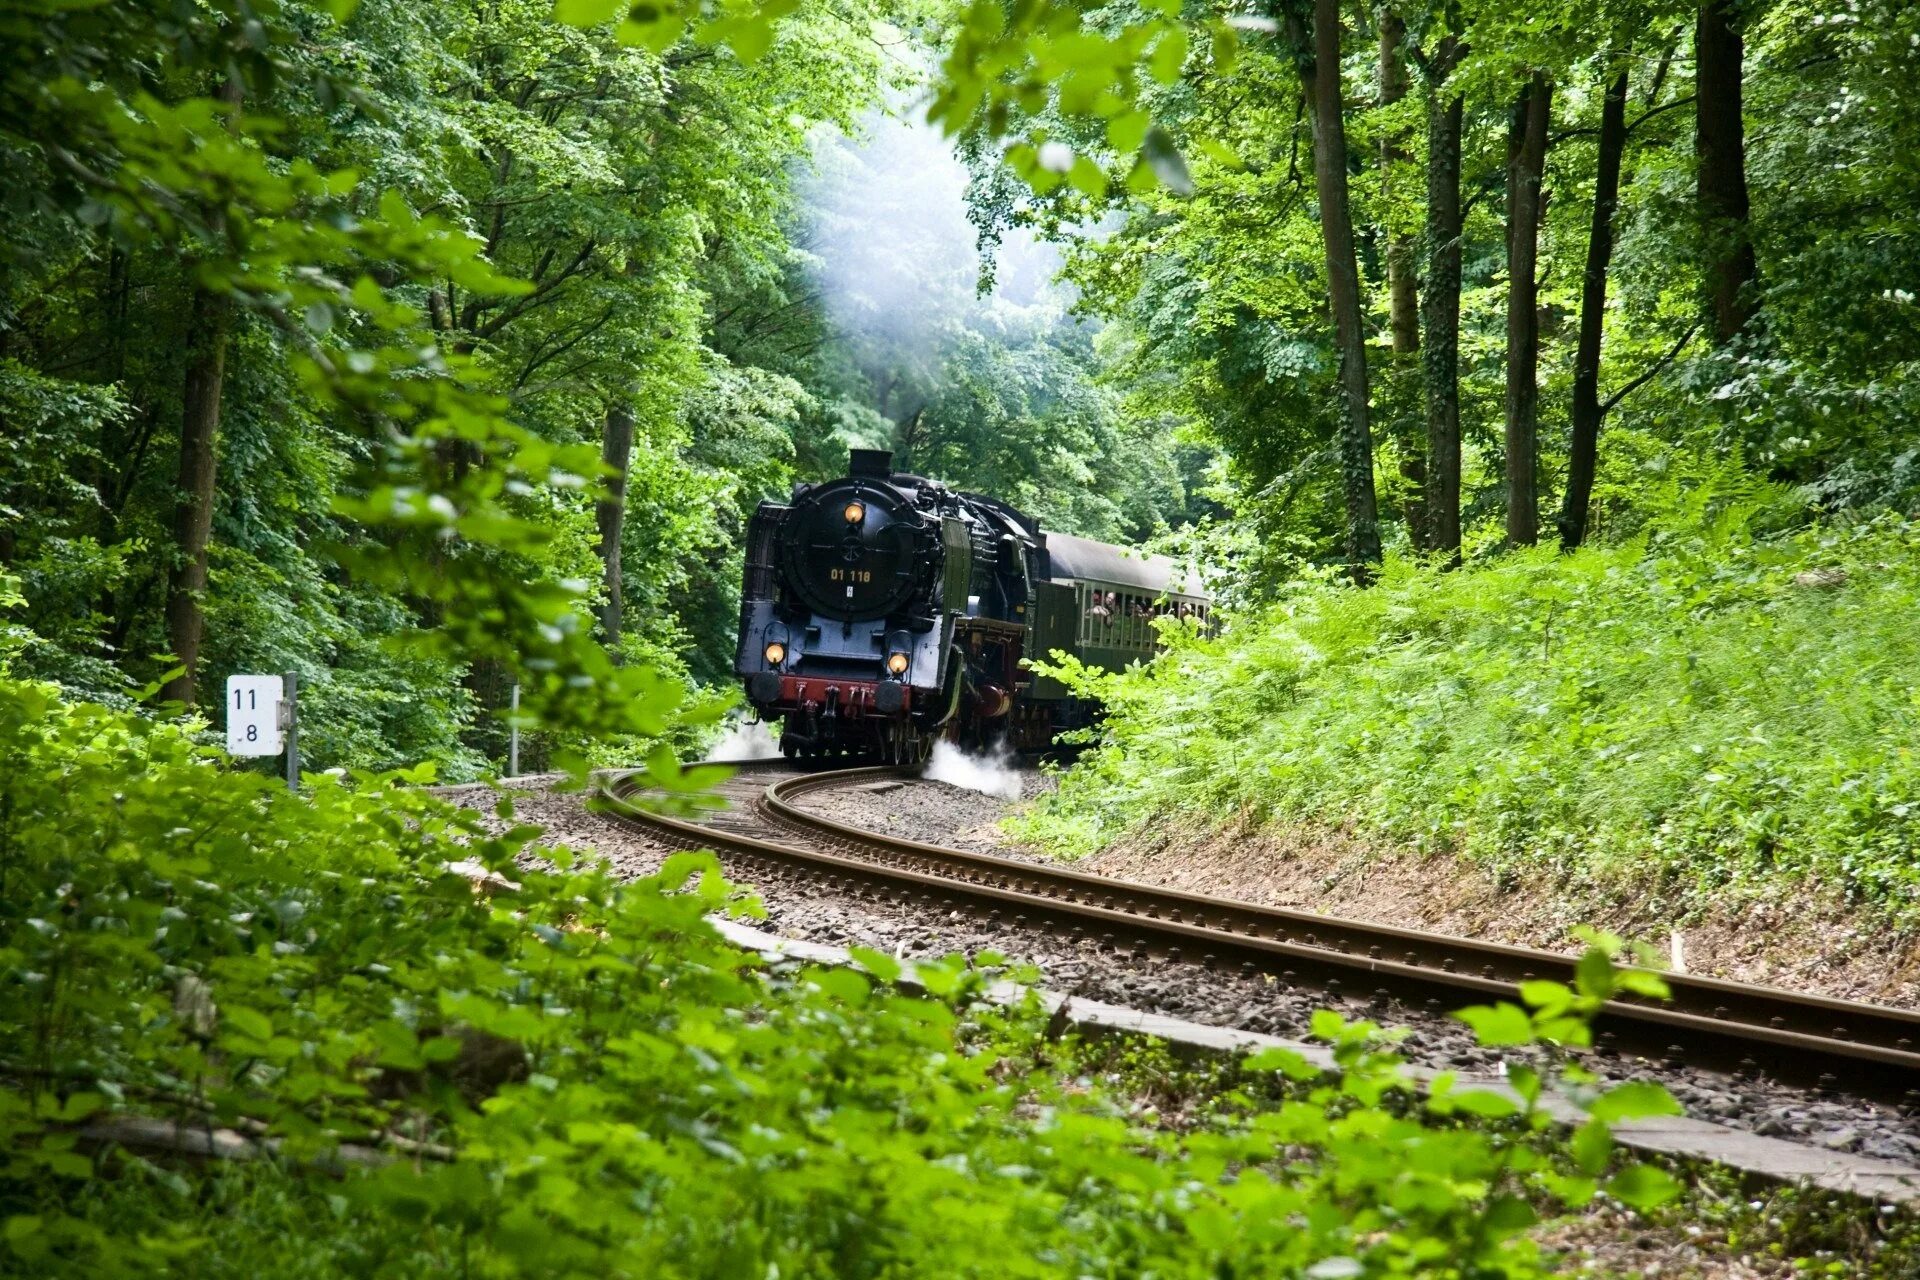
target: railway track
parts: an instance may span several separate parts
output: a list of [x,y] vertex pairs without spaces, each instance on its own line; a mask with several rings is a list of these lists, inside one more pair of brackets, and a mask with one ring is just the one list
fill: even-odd
[[[833,789],[883,785],[901,777],[894,769],[865,767],[804,774],[779,763],[745,763],[719,790],[728,806],[695,819],[666,816],[643,806],[636,774],[611,774],[600,790],[610,815],[675,848],[710,848],[746,863],[803,869],[853,897],[971,911],[993,924],[1052,929],[1084,945],[1269,974],[1281,982],[1343,995],[1403,1000],[1437,1012],[1490,999],[1512,998],[1515,984],[1536,978],[1573,983],[1575,958],[1556,953],[1243,903],[871,833],[799,807],[799,797]],[[1596,1027],[1599,1048],[1781,1081],[1920,1108],[1920,1013],[1692,975],[1667,974],[1671,1001],[1623,1000],[1609,1003]]]

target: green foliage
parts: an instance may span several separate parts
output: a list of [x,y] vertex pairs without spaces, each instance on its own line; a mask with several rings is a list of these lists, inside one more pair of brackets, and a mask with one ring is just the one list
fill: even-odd
[[[557,23],[546,0],[497,5],[234,3],[176,12],[165,4],[19,6],[0,33],[8,64],[0,148],[12,175],[0,261],[0,411],[10,426],[0,450],[0,560],[24,585],[32,634],[16,666],[90,697],[117,699],[169,669],[168,583],[182,566],[180,436],[190,349],[224,344],[205,637],[195,675],[204,691],[235,669],[299,671],[309,763],[379,767],[431,758],[453,777],[483,772],[505,749],[498,717],[516,681],[547,732],[529,743],[543,763],[576,758],[595,738],[646,739],[653,729],[627,715],[651,677],[615,670],[593,642],[601,423],[617,407],[634,417],[634,477],[628,489],[622,655],[677,682],[721,676],[738,508],[785,487],[792,444],[760,434],[730,450],[708,447],[735,388],[747,386],[775,437],[797,430],[785,380],[758,369],[732,370],[706,346],[711,291],[780,270],[792,169],[820,121],[849,126],[885,78],[861,8],[779,5],[781,57],[748,62],[710,47],[643,48],[612,30]],[[738,46],[745,29],[700,29]],[[233,317],[214,338],[210,310]]]
[[[229,768],[173,726],[58,698],[46,685],[0,681],[0,977],[0,1257],[35,1274],[382,1275],[451,1270],[483,1275],[890,1276],[1543,1275],[1529,1205],[1583,1202],[1607,1168],[1606,1121],[1662,1110],[1661,1096],[1631,1086],[1601,1094],[1573,1152],[1555,1155],[1532,1083],[1498,1095],[1443,1086],[1423,1117],[1408,1111],[1400,1064],[1370,1024],[1316,1019],[1341,1068],[1328,1078],[1286,1053],[1248,1060],[1248,1080],[1289,1080],[1277,1105],[1222,1105],[1198,1128],[1161,1127],[1118,1092],[1059,1071],[1037,1007],[983,1004],[990,955],[922,967],[931,1001],[896,992],[892,957],[860,952],[867,973],[763,962],[722,942],[704,913],[755,909],[705,855],[677,855],[655,876],[624,883],[563,853],[528,861],[529,826],[489,836],[480,821],[389,774],[319,780],[306,798]],[[1521,1021],[1531,1037],[1566,1042],[1620,975],[1599,951],[1577,1007],[1549,1002]],[[1653,1170],[1623,1169],[1605,1185],[1618,1200],[1652,1204],[1670,1188]],[[254,1145],[245,1163],[186,1156],[192,1138],[215,1130]]]
[[[1912,4],[1875,0],[1836,14],[1806,0],[1742,4],[1746,165],[1759,276],[1751,291],[1758,321],[1738,342],[1717,348],[1702,337],[1704,231],[1696,190],[1691,8],[1644,0],[1545,6],[1483,1],[1445,6],[1392,6],[1343,23],[1345,130],[1373,394],[1376,479],[1388,537],[1413,546],[1430,394],[1417,357],[1390,344],[1388,263],[1399,237],[1425,277],[1429,109],[1453,93],[1463,97],[1459,417],[1463,444],[1462,511],[1470,550],[1504,540],[1507,126],[1518,83],[1536,72],[1554,87],[1540,266],[1539,504],[1550,518],[1567,475],[1575,357],[1591,230],[1601,99],[1614,75],[1629,70],[1628,129],[1603,318],[1601,467],[1656,454],[1681,467],[1738,450],[1756,472],[1833,508],[1911,510],[1920,488],[1915,381],[1916,182],[1914,114],[1895,105],[1920,92],[1912,51],[1920,33]],[[1109,323],[1110,378],[1132,412],[1218,446],[1228,457],[1234,507],[1258,537],[1248,568],[1258,592],[1270,591],[1298,562],[1335,560],[1344,515],[1333,441],[1335,359],[1304,66],[1311,60],[1311,6],[1294,3],[1254,17],[1231,5],[980,4],[968,6],[953,39],[937,109],[953,128],[971,128],[995,195],[976,210],[985,226],[1041,225],[1065,244],[1083,312]],[[1148,124],[1190,152],[1167,188],[1131,181]],[[1640,512],[1619,494],[1593,514],[1600,537],[1629,536]],[[1223,21],[1242,33],[1231,63],[1200,53]],[[1404,30],[1392,76],[1376,29],[1393,20]],[[1185,60],[1154,58],[1169,24],[1184,32]],[[1436,63],[1447,38],[1468,52],[1442,79]],[[1108,119],[1129,121],[1124,138],[1105,132]]]
[[1920,526],[1892,518],[1759,538],[1748,531],[1768,494],[1676,516],[1625,545],[1563,556],[1546,550],[1451,573],[1393,560],[1376,590],[1301,584],[1274,607],[1241,615],[1219,641],[1182,640],[1149,670],[1111,675],[1069,669],[1074,685],[1107,697],[1106,743],[1063,776],[1061,789],[1020,825],[1024,833],[1077,852],[1098,846],[1154,815],[1183,810],[1352,826],[1379,840],[1460,852],[1488,862],[1629,879],[1669,876],[1702,888],[1769,894],[1783,882],[1810,882],[1910,913],[1920,818],[1912,745],[1920,722],[1914,607],[1920,598]]

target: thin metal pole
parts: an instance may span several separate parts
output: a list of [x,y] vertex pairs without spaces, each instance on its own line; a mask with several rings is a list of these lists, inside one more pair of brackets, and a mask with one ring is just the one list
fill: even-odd
[[297,697],[298,678],[296,673],[289,672],[284,675],[284,686],[287,716],[286,737],[286,779],[289,790],[297,793],[299,780],[298,724]]
[[512,686],[511,703],[508,777],[515,777],[519,776],[519,737],[520,733],[518,711],[520,706],[521,686],[517,682]]

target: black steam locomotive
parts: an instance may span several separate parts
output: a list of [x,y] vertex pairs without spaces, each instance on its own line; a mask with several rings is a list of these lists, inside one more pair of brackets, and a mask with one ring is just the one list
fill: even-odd
[[1061,650],[1111,670],[1152,654],[1159,635],[1153,619],[1169,612],[1206,618],[1206,597],[1178,589],[1173,561],[1042,529],[1036,522],[999,501],[892,470],[890,452],[854,449],[847,477],[795,488],[789,504],[762,503],[749,525],[737,669],[754,710],[783,724],[781,747],[788,756],[854,754],[905,764],[922,762],[943,735],[970,746],[1046,747],[1061,730],[1085,725],[1094,710],[1058,683],[1023,668],[1022,658]]

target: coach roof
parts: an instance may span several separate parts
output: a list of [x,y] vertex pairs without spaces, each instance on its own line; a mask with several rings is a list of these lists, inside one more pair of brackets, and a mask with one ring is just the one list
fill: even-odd
[[1145,553],[1050,530],[1045,536],[1053,580],[1074,579],[1092,580],[1119,587],[1130,587],[1156,596],[1166,593],[1199,597],[1201,593],[1190,590],[1181,582],[1176,562],[1169,557]]

